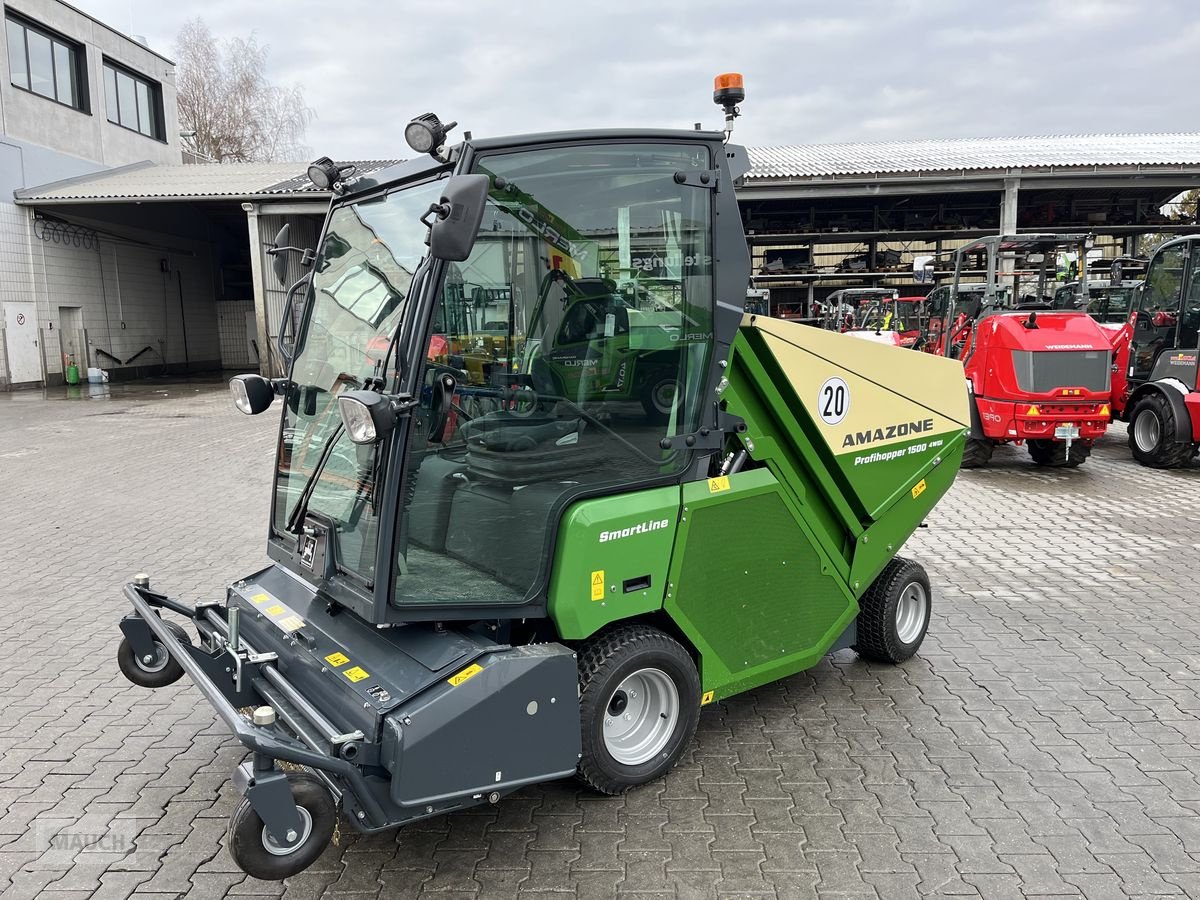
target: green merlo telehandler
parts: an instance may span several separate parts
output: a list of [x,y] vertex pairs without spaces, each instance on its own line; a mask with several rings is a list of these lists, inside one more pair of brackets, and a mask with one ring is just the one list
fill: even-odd
[[[740,78],[722,77],[715,97],[726,109],[725,132],[655,130],[566,132],[446,143],[446,126],[427,114],[405,129],[418,158],[365,178],[322,158],[308,174],[334,194],[323,233],[285,319],[299,324],[278,341],[289,362],[285,377],[238,376],[230,384],[238,409],[255,415],[282,401],[266,567],[228,587],[224,599],[189,604],[153,589],[145,574],[128,583],[118,664],[134,684],[160,688],[187,674],[250,754],[232,775],[242,795],[229,823],[229,848],[239,867],[259,878],[282,879],[311,865],[329,841],[339,815],[368,833],[500,798],[524,785],[576,775],[601,793],[618,793],[664,775],[688,748],[703,706],[809,668],[828,652],[850,646],[867,659],[899,663],[918,650],[929,622],[933,592],[921,565],[895,555],[955,479],[970,418],[960,363],[744,312],[749,261],[733,185],[747,168],[745,151],[726,140],[741,95]],[[469,378],[454,348],[474,346],[483,331],[496,338]],[[466,336],[440,305],[478,297]],[[194,635],[161,614],[186,616]],[[277,263],[296,248],[275,247]]]

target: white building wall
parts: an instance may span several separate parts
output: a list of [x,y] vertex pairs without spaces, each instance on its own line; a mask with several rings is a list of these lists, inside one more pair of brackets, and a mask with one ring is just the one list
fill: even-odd
[[[27,301],[35,298],[29,254],[30,250],[27,225],[28,213],[14,204],[0,202],[0,303],[7,301]],[[3,336],[4,319],[0,316],[0,380],[6,380],[5,375],[7,371],[6,346]]]

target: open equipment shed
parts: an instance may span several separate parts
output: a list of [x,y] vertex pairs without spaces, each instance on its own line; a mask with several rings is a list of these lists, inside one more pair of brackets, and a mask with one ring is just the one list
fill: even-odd
[[[278,369],[268,324],[279,321],[284,295],[266,265],[265,247],[283,223],[290,222],[292,242],[315,247],[330,196],[307,180],[304,163],[152,165],[145,162],[16,192],[16,203],[28,211],[32,294],[38,300],[44,384],[62,383],[67,360],[105,370],[114,381],[164,374],[180,375],[224,369]],[[393,161],[355,162],[360,171],[371,172]],[[294,278],[302,273],[294,261]]]
[[1180,193],[1200,186],[1200,132],[1160,134],[1104,134],[749,147],[752,166],[739,188],[739,199],[752,256],[755,287],[771,290],[772,310],[789,307],[806,312],[813,302],[843,287],[895,287],[903,296],[924,295],[934,284],[914,279],[914,259],[933,256],[935,279],[949,277],[949,253],[970,238],[1027,231],[1050,233],[1091,232],[1106,257],[1133,255],[1141,235],[1198,231],[1195,209],[1185,211],[1190,221],[1169,221],[1159,210]]

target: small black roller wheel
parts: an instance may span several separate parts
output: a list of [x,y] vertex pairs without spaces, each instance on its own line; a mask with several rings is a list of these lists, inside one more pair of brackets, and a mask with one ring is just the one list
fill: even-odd
[[1150,393],[1138,401],[1129,418],[1128,436],[1131,453],[1138,462],[1146,466],[1156,468],[1176,468],[1184,466],[1196,452],[1195,444],[1176,442],[1178,424],[1172,407],[1167,398],[1157,393]]
[[879,662],[900,663],[914,655],[925,637],[930,619],[932,594],[927,574],[918,562],[895,556],[887,565],[861,598],[854,649],[862,657]]
[[[120,670],[131,683],[145,688],[160,688],[175,683],[185,673],[179,663],[169,655],[166,649],[155,637],[153,641],[155,654],[149,659],[137,656],[126,638],[122,638],[117,653],[117,660]],[[164,622],[166,626],[182,644],[190,644],[191,640],[185,630],[174,622]]]
[[583,781],[602,794],[620,794],[637,785],[657,779],[673,767],[692,739],[698,722],[701,697],[699,676],[693,659],[677,641],[657,629],[638,624],[626,624],[604,631],[585,642],[578,651],[582,745],[578,774]]
[[996,442],[986,438],[968,438],[966,442],[960,468],[978,468],[986,466],[990,461]]
[[332,839],[337,819],[337,810],[332,796],[319,778],[308,772],[289,773],[287,779],[302,820],[302,830],[289,842],[279,842],[269,833],[262,820],[244,796],[230,817],[227,833],[228,850],[235,863],[249,875],[262,880],[281,880],[303,871],[319,858]]
[[1067,441],[1031,441],[1026,445],[1029,449],[1029,456],[1040,466],[1048,466],[1058,469],[1073,469],[1083,465],[1084,460],[1092,455],[1092,445],[1081,441],[1071,441],[1071,449],[1067,450]]
[[651,424],[664,424],[668,422],[679,387],[678,379],[674,373],[664,372],[653,375],[646,381],[642,393],[642,404],[647,420]]

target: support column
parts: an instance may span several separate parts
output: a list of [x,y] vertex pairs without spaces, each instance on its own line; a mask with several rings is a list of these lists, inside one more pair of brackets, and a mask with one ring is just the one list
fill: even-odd
[[[1006,177],[1004,181],[1004,191],[1001,204],[1000,227],[999,234],[1004,235],[1016,234],[1017,229],[1018,201],[1020,177]],[[1000,260],[999,271],[1003,274],[1010,274],[1014,269],[1014,261],[1010,258]]]
[[247,215],[251,270],[260,374],[266,377],[272,377],[271,330],[268,320],[263,267],[263,250],[259,227],[259,205],[252,203],[243,203],[242,207]]

